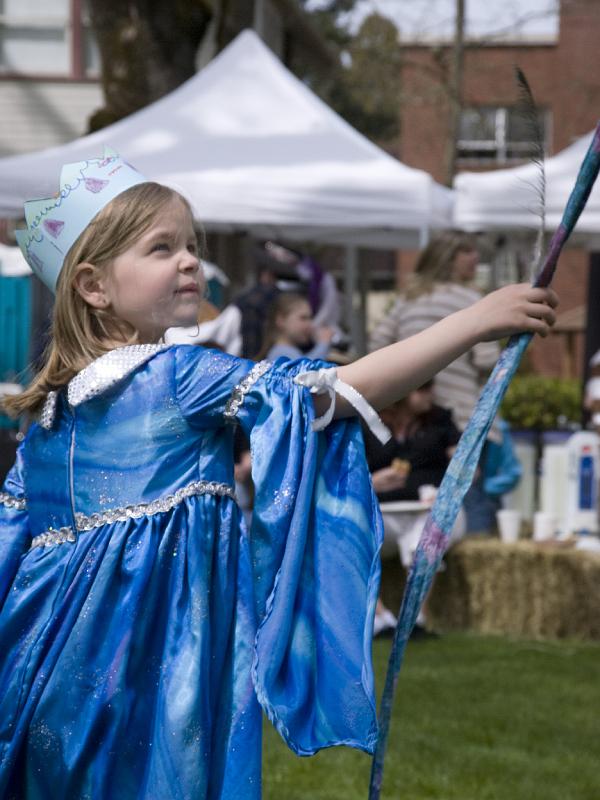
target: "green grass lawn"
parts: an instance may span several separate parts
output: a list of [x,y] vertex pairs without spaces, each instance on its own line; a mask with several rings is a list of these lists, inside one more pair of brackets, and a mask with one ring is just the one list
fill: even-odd
[[[600,644],[533,642],[460,634],[410,644],[399,682],[386,762],[382,800],[600,800]],[[265,726],[263,796],[265,800],[367,800],[370,758],[361,752],[337,747],[310,758],[294,757],[267,722]],[[382,688],[390,645],[389,641],[376,641],[374,653],[377,687]]]

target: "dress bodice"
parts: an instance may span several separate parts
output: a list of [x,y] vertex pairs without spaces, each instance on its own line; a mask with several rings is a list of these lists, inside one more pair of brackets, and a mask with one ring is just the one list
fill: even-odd
[[[81,528],[81,519],[108,519],[129,508],[162,510],[187,493],[201,493],[206,490],[233,496],[233,426],[223,418],[220,425],[195,426],[186,418],[179,402],[176,384],[174,351],[157,346],[144,346],[137,359],[121,359],[105,371],[102,361],[115,360],[115,350],[94,362],[52,400],[52,413],[46,427],[38,426],[28,438],[26,450],[27,469],[25,480],[32,531],[37,534],[72,526]],[[239,380],[253,363],[238,361]]]

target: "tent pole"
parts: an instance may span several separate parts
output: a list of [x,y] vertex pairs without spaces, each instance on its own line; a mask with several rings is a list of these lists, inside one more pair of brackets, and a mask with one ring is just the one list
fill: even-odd
[[253,236],[248,230],[241,234],[239,243],[241,252],[241,259],[243,274],[243,280],[244,288],[249,288],[255,284],[257,279],[257,274],[255,250],[255,241]]
[[367,350],[367,305],[369,286],[369,276],[367,271],[364,267],[358,270],[358,276],[359,296],[360,296],[358,335],[356,347],[359,356],[365,355]]
[[360,318],[358,311],[355,307],[355,296],[357,288],[357,277],[358,249],[354,246],[345,246],[345,260],[344,283],[345,318],[346,326],[349,332],[351,340],[351,347],[354,352],[360,352],[361,340],[361,335],[360,331],[361,327]]
[[265,38],[265,0],[254,0],[253,28],[258,35],[264,40]]

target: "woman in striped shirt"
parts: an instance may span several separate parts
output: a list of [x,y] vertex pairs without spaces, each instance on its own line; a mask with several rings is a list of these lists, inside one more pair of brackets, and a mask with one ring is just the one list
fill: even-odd
[[[435,238],[422,252],[405,293],[398,298],[389,312],[374,329],[369,340],[369,350],[373,351],[422,331],[447,316],[471,305],[481,298],[480,293],[471,287],[479,257],[474,238],[462,232],[447,231]],[[496,342],[481,342],[458,358],[435,377],[434,402],[452,411],[454,419],[461,431],[466,426],[484,381],[499,356],[499,348]]]
[[[369,349],[373,351],[396,341],[402,340],[422,331],[455,312],[469,307],[481,298],[481,294],[470,285],[474,278],[479,255],[474,237],[462,232],[446,231],[434,238],[422,253],[404,294],[399,297],[389,312],[374,329],[369,340]],[[500,351],[497,342],[480,342],[436,375],[434,386],[434,402],[444,408],[452,410],[454,420],[461,431],[465,428],[486,378],[499,356]],[[464,500],[467,517],[467,531],[479,532],[482,524],[480,510],[482,489],[478,477]],[[494,423],[488,435],[489,440],[500,443],[503,437]],[[493,521],[487,520],[486,530],[493,526]]]

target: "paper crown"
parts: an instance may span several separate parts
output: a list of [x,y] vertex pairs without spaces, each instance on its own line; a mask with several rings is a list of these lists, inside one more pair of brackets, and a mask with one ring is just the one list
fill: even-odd
[[17,242],[34,273],[54,292],[60,271],[70,248],[97,213],[115,197],[132,186],[146,182],[146,178],[119,157],[112,149],[104,147],[104,157],[64,165],[60,173],[60,191],[53,197],[27,201],[24,206],[27,229],[16,231]]

